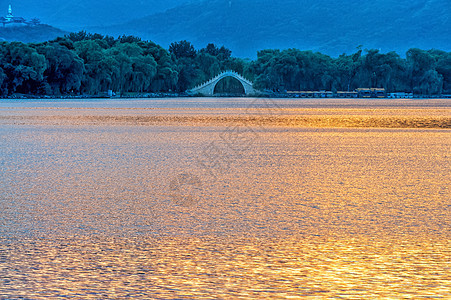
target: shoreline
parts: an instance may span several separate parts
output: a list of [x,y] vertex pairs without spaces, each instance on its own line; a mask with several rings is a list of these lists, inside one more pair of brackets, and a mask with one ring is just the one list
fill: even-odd
[[242,95],[228,95],[206,96],[195,94],[190,94],[185,92],[183,93],[144,93],[119,96],[87,95],[63,95],[59,96],[39,95],[29,95],[17,94],[4,97],[0,97],[0,100],[54,100],[77,99],[108,99],[112,100],[127,99],[137,99],[178,98],[215,98],[219,99],[230,98],[259,98],[282,99],[309,100],[318,99],[336,99],[359,100],[404,100],[451,99],[451,95],[418,95],[411,97],[336,97],[338,96],[330,97],[299,97],[284,93],[264,93],[252,96]]

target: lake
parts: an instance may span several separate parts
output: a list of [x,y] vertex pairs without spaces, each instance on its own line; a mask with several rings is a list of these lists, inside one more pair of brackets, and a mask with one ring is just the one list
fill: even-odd
[[451,99],[300,99],[182,98],[178,99],[0,100],[0,298],[148,298],[159,299],[202,298],[287,298],[291,297],[350,298],[451,298],[451,174]]

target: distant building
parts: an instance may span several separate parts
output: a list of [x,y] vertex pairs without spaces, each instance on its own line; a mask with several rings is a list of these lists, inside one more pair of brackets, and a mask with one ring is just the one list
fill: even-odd
[[399,92],[392,92],[394,93],[389,93],[388,98],[413,98],[413,93]]
[[9,6],[7,15],[5,19],[8,21],[10,21],[14,19],[14,17],[12,13],[12,8],[11,3]]
[[363,98],[384,98],[386,97],[386,93],[384,88],[360,88],[356,89],[356,91],[358,93],[358,97]]
[[2,23],[4,27],[7,25],[29,25],[33,26],[39,24],[40,22],[39,20],[35,18],[28,22],[24,18],[20,17],[15,17],[13,14],[11,5],[9,5],[7,15],[4,17],[0,17],[0,23]]

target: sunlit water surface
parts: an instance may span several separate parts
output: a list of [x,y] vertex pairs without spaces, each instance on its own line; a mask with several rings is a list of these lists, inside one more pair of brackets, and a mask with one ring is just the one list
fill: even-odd
[[[224,117],[246,115],[247,99],[190,99],[182,103],[176,99],[118,101],[0,101],[0,298],[118,298],[131,297],[154,298],[281,298],[302,296],[344,298],[388,297],[395,298],[451,298],[451,214],[450,187],[451,137],[449,128],[348,128],[304,126],[267,126],[255,119],[240,126]],[[279,100],[276,104],[284,112],[268,108],[266,103],[252,113],[295,115],[401,115],[407,118],[434,116],[442,119],[450,116],[449,102],[436,100],[411,102],[389,101],[321,100]],[[217,118],[200,124],[187,118],[181,126],[162,119],[155,123],[140,123],[129,116],[184,116],[193,114]]]

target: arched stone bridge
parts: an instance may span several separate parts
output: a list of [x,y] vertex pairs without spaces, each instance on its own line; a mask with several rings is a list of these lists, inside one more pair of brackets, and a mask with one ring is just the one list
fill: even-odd
[[206,96],[213,96],[215,88],[219,81],[227,77],[232,77],[238,80],[242,85],[244,89],[246,95],[255,95],[259,92],[253,88],[253,83],[242,76],[238,73],[234,71],[229,70],[223,72],[212,79],[188,91],[188,93],[195,94],[200,94]]

